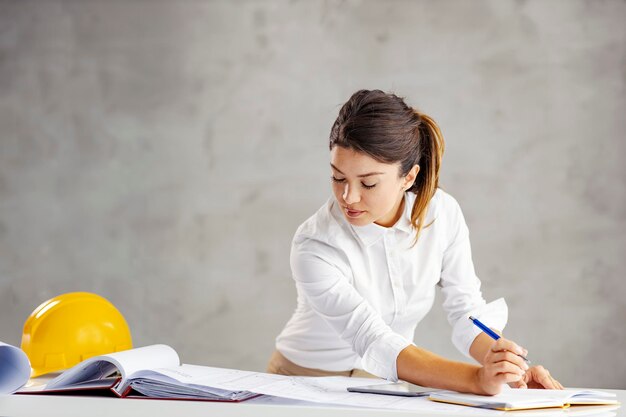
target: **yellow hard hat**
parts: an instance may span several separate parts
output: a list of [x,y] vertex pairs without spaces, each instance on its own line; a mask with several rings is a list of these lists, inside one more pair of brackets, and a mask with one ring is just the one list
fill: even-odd
[[68,368],[90,357],[125,350],[132,348],[131,334],[127,322],[114,305],[104,298],[96,294],[84,292],[73,292],[59,295],[39,305],[31,314],[25,323],[22,338],[21,347],[31,362],[31,377]]

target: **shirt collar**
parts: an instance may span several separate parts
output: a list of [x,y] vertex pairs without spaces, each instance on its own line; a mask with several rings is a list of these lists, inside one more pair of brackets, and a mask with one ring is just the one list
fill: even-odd
[[397,222],[392,227],[384,227],[374,223],[372,223],[362,226],[356,226],[349,224],[349,225],[364,245],[369,246],[373,244],[386,234],[389,230],[394,229],[407,233],[412,233],[411,217],[412,205],[412,200],[405,191],[404,196],[404,202],[403,213]]

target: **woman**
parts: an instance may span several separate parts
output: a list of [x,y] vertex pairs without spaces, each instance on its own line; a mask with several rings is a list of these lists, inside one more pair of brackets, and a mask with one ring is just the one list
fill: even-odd
[[[377,90],[362,90],[355,93],[341,109],[329,135],[333,197],[298,228],[292,243],[291,266],[298,293],[297,309],[276,340],[276,349],[268,366],[268,372],[291,375],[326,375],[375,376],[394,381],[400,379],[423,386],[489,395],[499,393],[504,382],[519,388],[529,387],[563,389],[542,366],[528,367],[520,356],[528,352],[512,341],[502,338],[495,341],[475,327],[467,317],[473,315],[499,332],[507,322],[507,307],[503,298],[487,304],[482,297],[472,261],[467,227],[457,201],[437,186],[444,143],[440,130],[431,118],[412,109],[400,97]],[[480,366],[445,359],[411,343],[416,326],[432,307],[436,285],[441,287],[454,345],[463,353],[479,362]]]

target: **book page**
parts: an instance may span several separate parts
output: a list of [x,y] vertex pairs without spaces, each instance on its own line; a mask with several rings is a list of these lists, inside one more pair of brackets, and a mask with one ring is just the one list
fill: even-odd
[[492,396],[486,396],[448,391],[442,391],[431,394],[429,398],[436,401],[449,402],[472,406],[479,406],[500,409],[515,409],[547,407],[562,407],[569,403],[578,397],[587,404],[612,404],[616,401],[609,399],[615,395],[599,391],[587,391],[567,389],[561,390],[539,389],[505,389],[499,394]]
[[113,372],[117,371],[121,374],[122,382],[130,375],[140,370],[167,367],[175,367],[179,365],[180,361],[178,355],[175,350],[166,345],[149,345],[151,346],[142,347],[114,353],[92,357],[67,370],[47,384],[46,390],[65,389],[83,382],[99,380],[110,377]]
[[25,384],[29,380],[31,372],[30,363],[27,356],[22,350],[17,347],[0,342],[0,394],[10,394],[16,391]]
[[576,390],[576,394],[570,397],[568,401],[569,405],[583,405],[606,404],[617,404],[616,395],[615,393],[612,393],[595,390]]

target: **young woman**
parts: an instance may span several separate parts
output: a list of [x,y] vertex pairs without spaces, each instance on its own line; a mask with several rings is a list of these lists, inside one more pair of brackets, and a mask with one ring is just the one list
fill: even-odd
[[[483,299],[472,261],[467,227],[459,205],[453,197],[437,187],[444,143],[440,130],[431,118],[410,108],[400,97],[377,90],[362,90],[355,93],[342,107],[330,133],[330,170],[334,196],[298,228],[292,243],[291,266],[298,294],[296,311],[276,340],[276,350],[269,361],[268,372],[291,375],[322,375],[375,376],[394,381],[400,379],[423,386],[489,395],[499,393],[504,382],[516,387],[563,389],[542,366],[528,367],[520,356],[529,353],[514,342],[503,337],[495,341],[475,327],[467,317],[474,315],[500,332],[507,322],[507,306],[502,298],[488,304]],[[413,344],[412,339],[417,325],[432,307],[436,286],[440,286],[444,297],[443,305],[452,328],[452,342],[464,354],[477,360],[480,365],[448,360]]]

